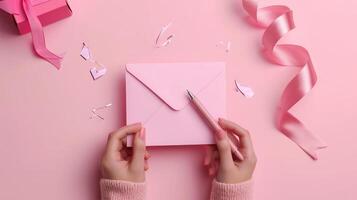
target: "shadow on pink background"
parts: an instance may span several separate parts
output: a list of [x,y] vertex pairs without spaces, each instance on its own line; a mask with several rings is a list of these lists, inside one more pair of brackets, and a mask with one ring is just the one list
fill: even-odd
[[[10,18],[0,12],[0,173],[0,199],[56,199],[99,200],[99,161],[109,132],[117,129],[125,123],[125,102],[124,67],[125,63],[152,62],[166,62],[225,61],[227,65],[227,105],[229,118],[249,129],[252,135],[259,161],[255,174],[255,199],[335,199],[354,200],[357,196],[354,183],[357,178],[357,149],[356,142],[357,96],[355,91],[357,30],[354,25],[357,18],[357,2],[351,0],[341,1],[299,1],[287,0],[265,1],[264,6],[273,3],[281,3],[293,8],[297,27],[282,41],[300,44],[309,50],[319,77],[316,87],[293,109],[293,113],[303,121],[310,130],[324,139],[330,147],[319,152],[320,161],[314,162],[295,145],[274,128],[273,119],[282,90],[297,70],[291,67],[278,67],[265,61],[260,52],[260,40],[262,31],[248,24],[240,7],[235,7],[232,0],[223,1],[219,0],[176,1],[156,0],[141,1],[135,0],[86,1],[69,1],[74,12],[72,17],[45,28],[46,39],[50,49],[60,53],[65,51],[65,58],[62,69],[58,71],[46,62],[34,57],[30,45],[30,35],[18,36]],[[201,165],[203,155],[202,146],[151,148],[150,170],[147,174],[148,188],[148,199],[195,200],[208,198],[210,181]],[[83,60],[79,55],[83,40],[88,43],[95,58],[108,68],[108,74],[94,82],[88,72],[92,64]],[[169,31],[175,34],[173,41],[167,48],[154,49],[154,40],[161,27],[171,21],[175,22]],[[234,90],[234,79],[253,87],[257,95],[248,100]],[[89,119],[91,108],[113,103],[111,108],[102,113],[106,120]],[[232,49],[228,54],[216,45],[220,40],[232,42]]]

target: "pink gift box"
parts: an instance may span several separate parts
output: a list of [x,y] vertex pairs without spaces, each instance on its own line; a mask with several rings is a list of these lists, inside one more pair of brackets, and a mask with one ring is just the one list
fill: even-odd
[[[32,4],[34,12],[38,17],[41,22],[42,26],[45,26],[65,18],[71,16],[72,12],[67,2],[67,0],[32,0]],[[29,32],[30,32],[30,27],[26,17],[21,8],[20,10],[22,11],[18,14],[13,14],[14,19],[17,25],[18,30],[20,34],[25,34]],[[22,0],[15,0],[20,2],[18,4],[20,7],[22,3]]]

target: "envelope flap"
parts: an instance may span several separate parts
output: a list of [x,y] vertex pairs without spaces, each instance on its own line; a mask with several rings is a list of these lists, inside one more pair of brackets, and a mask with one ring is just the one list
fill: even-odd
[[189,102],[186,91],[188,89],[197,95],[202,90],[210,85],[218,76],[224,72],[225,68],[225,64],[221,62],[214,62],[212,63],[171,63],[149,64],[128,64],[126,68],[128,72],[141,82],[169,106],[175,110],[180,110],[186,106]]

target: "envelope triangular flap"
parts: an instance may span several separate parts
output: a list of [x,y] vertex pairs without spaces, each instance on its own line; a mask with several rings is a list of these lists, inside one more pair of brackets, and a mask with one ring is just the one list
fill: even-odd
[[137,79],[160,98],[163,101],[174,110],[182,110],[189,102],[186,91],[188,89],[195,94],[198,94],[212,83],[218,76],[224,72],[225,68],[225,64],[222,62],[210,62],[208,63],[162,63],[154,64],[156,63],[144,64],[127,64],[126,68],[129,73]]

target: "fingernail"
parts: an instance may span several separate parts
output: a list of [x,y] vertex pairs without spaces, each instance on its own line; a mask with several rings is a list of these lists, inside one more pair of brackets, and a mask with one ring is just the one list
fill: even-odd
[[146,134],[145,128],[142,128],[140,131],[139,135],[140,139],[143,139],[141,140],[145,141],[145,132]]

